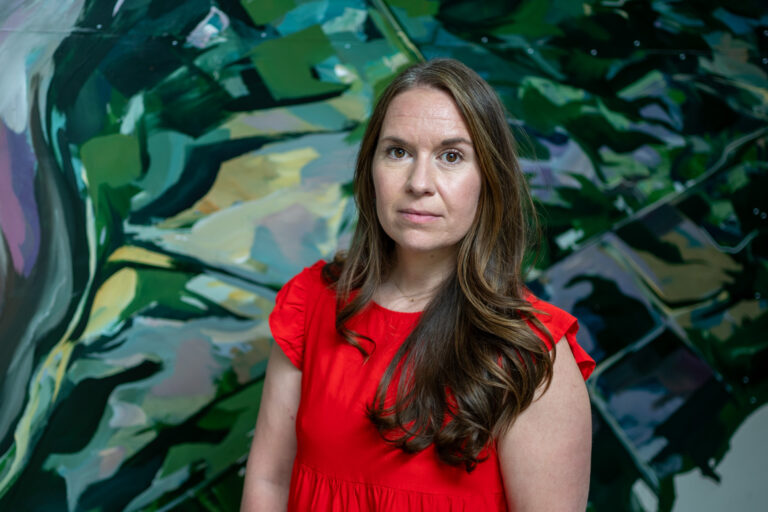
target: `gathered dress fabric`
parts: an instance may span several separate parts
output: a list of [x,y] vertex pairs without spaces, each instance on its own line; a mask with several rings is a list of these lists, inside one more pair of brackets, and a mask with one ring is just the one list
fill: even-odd
[[[290,360],[302,373],[301,398],[296,420],[297,451],[291,478],[288,510],[305,512],[346,511],[440,511],[447,512],[508,510],[496,450],[491,446],[487,451],[489,457],[469,473],[461,466],[452,466],[441,461],[432,446],[415,454],[408,454],[384,441],[365,413],[374,396],[382,376],[400,346],[417,323],[421,313],[395,312],[372,302],[347,324],[353,331],[371,338],[376,345],[363,345],[370,353],[368,360],[335,331],[336,296],[321,277],[324,261],[319,261],[296,276],[281,289],[269,321],[274,338]],[[542,314],[536,314],[556,342],[564,336],[586,380],[596,364],[575,340],[578,324],[573,316],[531,295],[528,299]],[[534,328],[535,332],[550,346],[545,335]]]

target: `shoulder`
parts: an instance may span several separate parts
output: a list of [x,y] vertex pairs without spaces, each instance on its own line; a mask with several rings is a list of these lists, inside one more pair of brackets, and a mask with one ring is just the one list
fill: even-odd
[[[587,379],[595,367],[595,362],[579,344],[576,338],[579,328],[578,319],[564,310],[550,303],[543,300],[528,292],[524,298],[534,308],[534,317],[541,323],[541,327],[530,321],[528,323],[531,328],[542,340],[550,350],[554,348],[551,343],[558,343],[565,338],[581,371],[583,379]],[[551,341],[547,333],[543,331],[542,326],[551,336]]]
[[[524,298],[534,309],[534,315],[543,325],[549,332],[554,342],[558,342],[561,338],[571,331],[575,334],[578,329],[578,321],[574,316],[562,309],[550,303],[540,299],[531,293],[528,293]],[[549,345],[549,340],[547,335],[536,325],[530,324],[535,333],[545,341]]]
[[327,284],[323,278],[323,269],[327,263],[323,260],[319,260],[310,266],[306,267],[287,282],[283,287],[294,286],[311,289],[326,288]]
[[331,286],[324,276],[324,269],[327,264],[324,260],[319,260],[310,266],[306,267],[283,285],[277,293],[276,303],[280,304],[282,300],[288,299],[304,301],[313,297],[330,292]]
[[275,310],[286,308],[306,310],[322,299],[327,299],[335,297],[335,293],[333,292],[329,283],[324,276],[323,270],[327,263],[322,259],[310,266],[306,267],[287,282],[282,287],[277,294],[275,302]]
[[295,366],[301,369],[303,358],[305,335],[308,325],[308,319],[312,317],[315,306],[322,298],[333,298],[333,293],[323,278],[322,271],[326,264],[321,260],[304,269],[286,283],[278,292],[275,301],[275,305],[269,316],[269,325],[274,338]]

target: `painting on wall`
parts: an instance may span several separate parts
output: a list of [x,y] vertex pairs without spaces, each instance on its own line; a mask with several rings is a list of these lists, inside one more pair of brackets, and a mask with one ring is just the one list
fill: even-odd
[[547,233],[528,285],[538,296],[574,313],[581,322],[580,341],[599,363],[588,384],[593,407],[594,446],[590,510],[720,510],[720,503],[751,511],[768,495],[739,493],[745,485],[758,489],[768,456],[754,441],[768,425],[768,104],[768,9],[756,0],[720,5],[666,1],[309,0],[237,1],[14,0],[0,8],[0,510],[237,510],[271,337],[266,321],[280,286],[301,269],[345,246],[356,219],[350,184],[356,150],[376,96],[400,70],[419,60],[446,56],[462,60],[489,81],[505,104]]

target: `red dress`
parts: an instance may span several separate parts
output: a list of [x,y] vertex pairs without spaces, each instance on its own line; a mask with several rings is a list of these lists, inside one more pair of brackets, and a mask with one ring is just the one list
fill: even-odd
[[[375,340],[376,346],[367,363],[363,364],[360,352],[338,336],[335,330],[335,296],[321,278],[321,261],[303,271],[286,284],[277,295],[276,304],[269,320],[274,338],[288,357],[302,372],[301,398],[296,421],[297,453],[292,472],[288,510],[305,512],[344,511],[490,511],[507,509],[502,479],[495,450],[473,472],[441,462],[432,447],[415,454],[408,454],[384,442],[375,427],[365,416],[365,408],[374,395],[382,375],[400,345],[415,325],[421,313],[394,312],[373,303],[352,319],[350,328]],[[596,364],[574,339],[579,326],[573,316],[531,295],[533,306],[549,314],[538,316],[557,342],[564,335],[586,380]]]

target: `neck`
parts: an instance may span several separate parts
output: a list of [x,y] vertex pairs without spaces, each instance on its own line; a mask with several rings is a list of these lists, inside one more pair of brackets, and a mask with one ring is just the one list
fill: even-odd
[[423,252],[411,253],[397,249],[396,261],[389,277],[403,293],[408,295],[424,293],[437,288],[451,272],[455,264],[455,250],[440,253],[434,252]]
[[421,311],[433,297],[436,291],[451,272],[455,263],[455,250],[440,252],[410,252],[402,251],[398,247],[394,266],[377,294],[377,302],[391,309],[405,311]]

